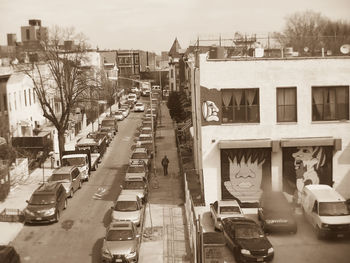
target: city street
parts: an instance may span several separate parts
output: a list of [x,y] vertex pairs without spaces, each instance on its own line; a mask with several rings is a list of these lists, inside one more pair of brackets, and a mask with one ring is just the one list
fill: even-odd
[[31,262],[35,263],[46,262],[100,262],[100,256],[103,238],[105,233],[105,229],[110,222],[110,208],[120,191],[120,186],[122,182],[129,158],[131,144],[134,144],[134,133],[141,120],[141,115],[131,112],[128,118],[122,122],[118,122],[119,128],[119,132],[106,152],[97,170],[93,172],[89,181],[84,183],[82,188],[76,192],[73,198],[68,200],[68,207],[62,214],[59,222],[54,224],[42,225],[25,225],[23,229],[13,243],[20,255],[23,262]]

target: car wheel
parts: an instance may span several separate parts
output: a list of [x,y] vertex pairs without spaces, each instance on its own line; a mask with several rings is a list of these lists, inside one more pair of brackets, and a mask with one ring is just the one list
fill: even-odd
[[68,200],[66,199],[65,198],[64,207],[63,209],[66,209],[67,207]]
[[58,210],[57,211],[55,217],[55,221],[58,222],[59,222],[60,216],[60,214]]
[[70,196],[71,199],[74,195],[74,192],[72,188],[70,192],[70,193],[69,197]]
[[81,179],[79,182],[79,189],[81,189],[82,185]]

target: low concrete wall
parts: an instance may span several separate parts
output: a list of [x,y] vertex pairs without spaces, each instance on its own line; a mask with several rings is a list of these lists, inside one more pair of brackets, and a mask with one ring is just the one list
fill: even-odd
[[11,185],[15,184],[15,183],[24,178],[26,178],[29,176],[28,159],[29,158],[16,158],[16,160],[15,165],[11,166],[9,171],[10,175]]

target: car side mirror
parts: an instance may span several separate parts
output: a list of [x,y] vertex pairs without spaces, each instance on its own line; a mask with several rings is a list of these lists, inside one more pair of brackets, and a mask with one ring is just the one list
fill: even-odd
[[123,187],[124,186],[120,185],[120,188],[123,189]]
[[140,234],[138,234],[137,233],[136,238],[140,238]]

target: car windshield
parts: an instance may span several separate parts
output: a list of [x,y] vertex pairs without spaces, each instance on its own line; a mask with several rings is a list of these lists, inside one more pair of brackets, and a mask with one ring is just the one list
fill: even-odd
[[79,157],[77,158],[64,158],[62,161],[63,166],[64,166],[83,165],[85,164],[85,158],[83,157]]
[[143,104],[141,103],[136,103],[136,106],[143,106]]
[[141,173],[145,172],[144,169],[144,167],[140,166],[130,166],[127,171],[127,173]]
[[142,136],[138,139],[141,141],[150,141],[153,139],[150,137],[146,136]]
[[138,210],[137,203],[136,201],[117,201],[117,202],[114,209],[116,211],[121,211],[125,212],[130,211],[134,211]]
[[259,238],[263,236],[263,235],[262,231],[258,228],[254,226],[246,226],[240,225],[242,226],[237,226],[235,229],[235,237],[238,239],[246,239]]
[[319,215],[322,216],[335,216],[350,215],[350,212],[345,202],[320,202],[319,205]]
[[148,157],[146,153],[133,153],[131,159],[147,159]]
[[220,214],[239,214],[241,213],[239,207],[235,206],[223,206],[221,207],[220,208]]
[[115,123],[114,120],[102,120],[101,126],[114,126]]
[[52,174],[51,179],[50,177],[50,181],[65,181],[69,182],[70,180],[70,175],[68,174]]
[[144,183],[141,181],[125,181],[123,185],[123,188],[126,189],[144,189]]
[[34,194],[29,201],[30,204],[34,205],[38,205],[51,204],[55,203],[55,195],[51,194]]
[[111,230],[109,231],[108,232],[106,238],[107,241],[121,241],[132,240],[134,239],[134,235],[132,230]]

